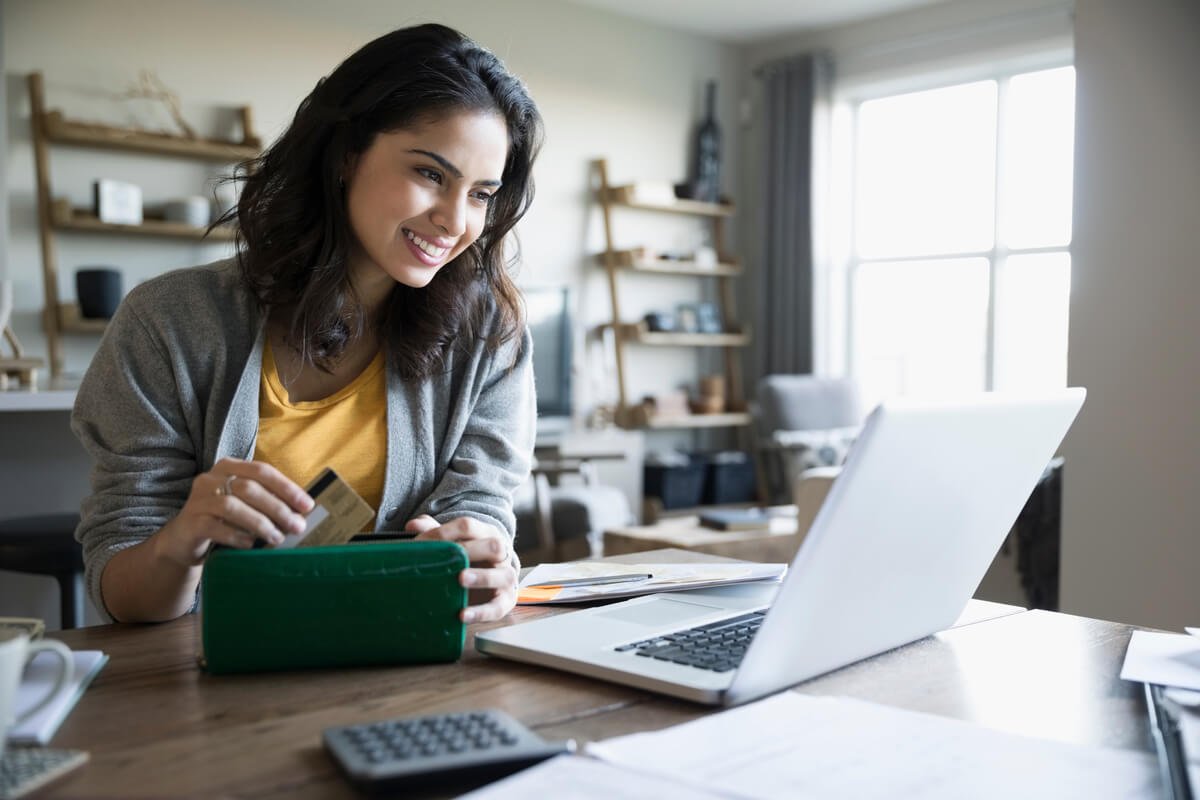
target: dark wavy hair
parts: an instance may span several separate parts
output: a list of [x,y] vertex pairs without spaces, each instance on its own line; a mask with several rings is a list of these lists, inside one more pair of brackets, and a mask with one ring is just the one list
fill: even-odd
[[231,180],[244,183],[238,205],[217,222],[237,221],[237,260],[243,279],[263,307],[290,310],[286,339],[307,362],[327,371],[351,340],[364,332],[365,316],[355,299],[346,264],[354,241],[341,182],[344,166],[368,148],[379,134],[403,129],[459,111],[495,113],[504,118],[509,136],[507,160],[480,237],[419,290],[397,283],[377,320],[379,336],[395,356],[405,379],[426,378],[442,370],[455,341],[468,345],[480,337],[494,304],[500,322],[487,331],[488,346],[494,349],[518,336],[524,325],[522,298],[508,273],[504,252],[505,238],[528,209],[534,194],[532,168],[542,137],[542,119],[525,88],[492,53],[450,27],[429,24],[397,30],[369,42],[321,80],[300,105],[288,130],[259,157],[240,164]]

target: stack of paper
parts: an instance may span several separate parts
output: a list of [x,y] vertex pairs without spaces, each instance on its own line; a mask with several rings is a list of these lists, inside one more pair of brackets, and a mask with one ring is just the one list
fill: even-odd
[[[1187,635],[1133,631],[1121,673],[1123,679],[1170,687],[1164,694],[1170,715],[1177,720],[1179,741],[1186,764],[1165,764],[1167,771],[1179,770],[1187,776],[1193,796],[1200,797],[1200,628],[1186,628]],[[1174,751],[1168,744],[1159,742],[1163,758],[1170,762]]]
[[786,692],[755,703],[656,732],[620,737],[587,746],[587,754],[608,763],[604,769],[579,757],[564,757],[526,771],[470,796],[478,798],[525,798],[539,794],[571,798],[653,797],[654,786],[667,779],[675,788],[660,796],[699,798],[762,798],[803,797],[865,800],[871,798],[1048,798],[1158,798],[1161,789],[1155,763],[1149,754],[1039,740],[976,726],[961,721],[844,698],[813,697]]
[[[53,701],[10,729],[7,738],[8,744],[27,745],[46,745],[97,674],[108,660],[108,656],[101,651],[72,651],[74,662],[73,678],[65,689],[61,690]],[[58,656],[51,652],[41,652],[27,664],[14,702],[14,712],[19,717],[43,698],[53,687],[58,668]]]
[[781,580],[788,565],[743,562],[729,563],[645,564],[621,564],[610,562],[581,561],[568,563],[541,564],[533,568],[520,582],[517,603],[524,604],[587,602],[602,599],[630,597],[659,592],[669,592],[748,582]]

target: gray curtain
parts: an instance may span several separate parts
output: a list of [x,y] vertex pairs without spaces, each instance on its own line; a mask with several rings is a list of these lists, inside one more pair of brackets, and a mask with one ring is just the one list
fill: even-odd
[[755,325],[758,375],[811,373],[813,366],[813,329],[812,312],[814,255],[813,216],[813,167],[814,123],[817,108],[828,105],[832,79],[832,61],[826,53],[813,53],[768,64],[758,72],[764,84],[764,132],[760,170],[763,190],[759,233],[762,248],[757,277],[757,308],[761,310]]

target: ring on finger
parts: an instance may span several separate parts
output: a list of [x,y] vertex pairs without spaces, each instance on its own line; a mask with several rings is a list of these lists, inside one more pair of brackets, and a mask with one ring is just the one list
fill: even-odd
[[216,496],[225,496],[233,494],[232,484],[237,479],[238,475],[229,475],[226,479],[223,485],[217,487],[214,492]]

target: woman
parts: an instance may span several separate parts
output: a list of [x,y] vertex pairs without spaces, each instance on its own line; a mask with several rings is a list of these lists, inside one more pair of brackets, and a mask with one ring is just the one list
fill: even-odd
[[498,619],[515,605],[512,492],[529,475],[535,420],[530,344],[517,291],[505,271],[504,240],[533,200],[532,166],[541,138],[541,118],[524,88],[493,55],[449,27],[424,25],[383,35],[347,59],[304,100],[287,132],[240,173],[238,255],[229,261],[169,273],[134,289],[117,312],[80,387],[71,425],[94,460],[91,495],[84,501],[77,537],[83,543],[90,595],[101,613],[120,621],[163,621],[193,610],[203,557],[213,542],[242,549],[301,530],[312,502],[300,486],[330,465],[378,512],[372,527],[462,543],[472,564],[459,577],[472,591],[464,622]]

